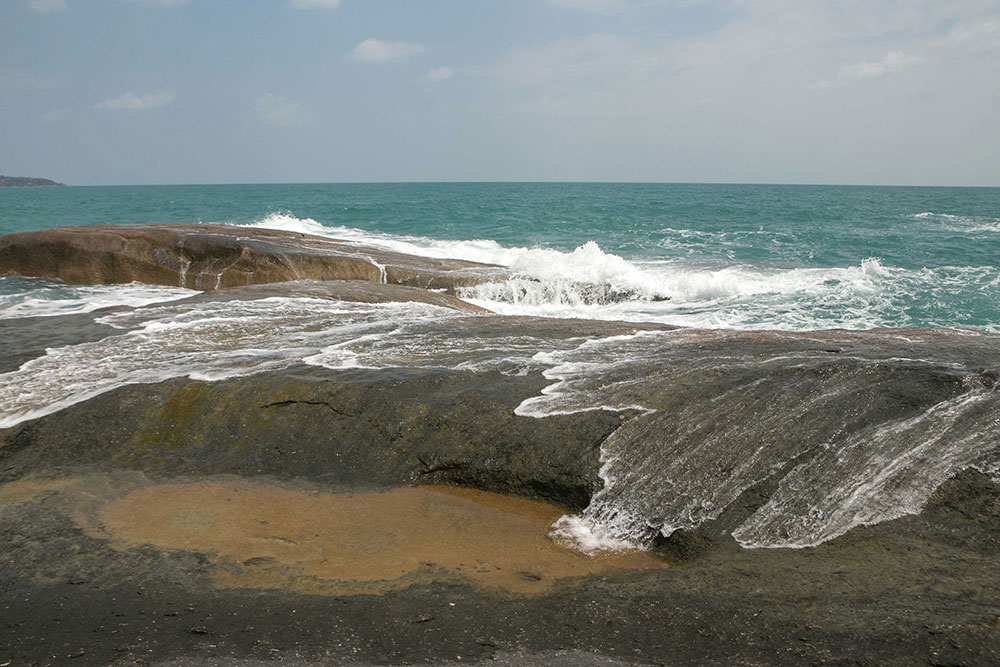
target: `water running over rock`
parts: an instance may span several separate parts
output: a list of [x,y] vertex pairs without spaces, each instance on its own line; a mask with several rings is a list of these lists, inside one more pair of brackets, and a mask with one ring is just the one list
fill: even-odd
[[775,488],[754,506],[747,507],[733,535],[744,547],[806,547],[832,539],[852,528],[919,511],[934,489],[965,467],[985,470],[1000,458],[1000,396],[996,384],[1000,356],[987,335],[938,330],[870,333],[830,332],[808,334],[699,332],[693,331],[647,332],[586,343],[575,349],[544,356],[553,366],[545,375],[556,381],[539,396],[522,402],[517,413],[536,417],[597,409],[642,411],[610,436],[603,446],[605,485],[582,515],[561,519],[555,534],[590,549],[613,548],[622,544],[645,544],[718,518],[745,493],[766,482]]

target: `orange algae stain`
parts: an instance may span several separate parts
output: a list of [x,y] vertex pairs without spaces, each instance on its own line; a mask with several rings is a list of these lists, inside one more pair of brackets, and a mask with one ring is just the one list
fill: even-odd
[[517,593],[544,593],[556,580],[618,570],[640,570],[667,567],[667,563],[650,553],[632,552],[589,556],[560,545],[548,536],[551,524],[563,513],[558,507],[540,502],[454,487],[412,487],[379,492],[337,493],[285,488],[275,485],[244,482],[201,481],[192,483],[155,485],[137,489],[102,506],[96,517],[107,537],[130,544],[142,543],[164,548],[216,554],[216,582],[228,586],[292,588],[331,593],[379,592],[437,579],[463,579],[488,588]]

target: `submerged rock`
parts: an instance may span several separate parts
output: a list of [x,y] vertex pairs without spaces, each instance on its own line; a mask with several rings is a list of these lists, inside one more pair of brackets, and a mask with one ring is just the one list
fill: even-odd
[[136,281],[204,290],[299,280],[361,280],[435,289],[452,290],[506,274],[504,268],[459,260],[444,260],[411,256],[396,252],[287,231],[200,224],[153,224],[68,227],[0,236],[0,272],[25,276],[54,278],[75,284],[110,284]]
[[253,285],[223,289],[203,297],[191,297],[195,299],[208,298],[212,299],[229,298],[241,299],[280,296],[306,297],[363,303],[409,302],[423,303],[461,311],[487,313],[487,309],[469,303],[449,294],[400,285],[382,284],[356,280],[320,281],[303,280],[299,281]]

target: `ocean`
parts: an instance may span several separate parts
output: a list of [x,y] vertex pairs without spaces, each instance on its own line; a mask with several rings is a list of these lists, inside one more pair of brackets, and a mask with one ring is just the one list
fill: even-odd
[[[442,183],[438,184],[323,184],[20,188],[0,188],[0,234],[72,225],[160,222],[204,222],[286,229],[385,246],[412,254],[459,258],[507,265],[525,279],[473,289],[465,297],[498,313],[652,321],[701,328],[802,330],[891,327],[954,327],[1000,332],[1000,188],[949,188],[685,184]],[[0,312],[27,312],[27,304],[57,310],[80,308],[87,300],[106,306],[118,300],[134,305],[147,297],[143,289],[65,291],[32,282],[0,278]]]
[[43,354],[0,374],[0,428],[16,426],[121,387],[183,377],[211,382],[305,365],[337,371],[406,368],[523,376],[538,374],[550,383],[539,394],[521,399],[513,414],[532,419],[604,409],[632,416],[602,444],[602,488],[585,512],[562,519],[554,533],[585,550],[639,546],[718,517],[750,489],[773,483],[770,500],[737,524],[731,535],[744,547],[810,547],[856,528],[918,511],[941,484],[969,467],[1000,480],[998,348],[994,334],[1000,333],[1000,188],[926,188],[740,185],[500,183],[496,184],[341,184],[33,188],[0,188],[0,230],[2,234],[69,225],[196,222],[291,230],[432,257],[465,259],[509,266],[511,278],[466,288],[458,296],[499,314],[659,323],[684,328],[611,335],[552,335],[552,328],[414,303],[347,303],[300,295],[240,300],[186,299],[197,293],[179,287],[146,285],[72,286],[34,278],[0,276],[0,321],[101,311],[93,316],[106,331],[94,340],[46,348]]

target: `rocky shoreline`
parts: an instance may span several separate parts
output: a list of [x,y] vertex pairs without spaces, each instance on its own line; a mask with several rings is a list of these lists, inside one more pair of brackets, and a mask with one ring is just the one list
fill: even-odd
[[[332,368],[301,364],[210,382],[185,377],[127,384],[0,431],[0,663],[23,664],[469,664],[645,665],[876,664],[986,665],[1000,662],[1000,484],[971,466],[939,485],[918,513],[857,528],[812,548],[744,550],[731,536],[733,529],[774,496],[781,469],[745,490],[715,519],[656,542],[652,553],[665,567],[614,569],[551,579],[542,570],[510,565],[525,589],[511,592],[430,564],[404,586],[346,590],[332,585],[336,577],[295,563],[307,533],[282,527],[282,511],[301,517],[302,503],[441,484],[545,502],[555,512],[581,512],[601,488],[602,449],[611,437],[628,444],[636,432],[678,433],[681,420],[749,422],[777,395],[792,400],[803,387],[843,380],[848,401],[789,420],[766,421],[750,435],[789,449],[788,469],[822,456],[822,447],[804,450],[797,444],[806,435],[828,444],[877,420],[912,420],[933,405],[960,397],[970,381],[994,392],[997,362],[993,337],[884,332],[818,332],[801,336],[737,332],[672,341],[676,352],[656,374],[633,387],[657,414],[625,407],[536,417],[519,414],[525,401],[543,395],[554,379],[529,366],[515,372],[475,364]],[[135,280],[209,290],[190,301],[217,304],[292,295],[353,303],[422,302],[454,314],[420,328],[421,337],[470,342],[476,363],[494,355],[486,340],[515,336],[561,349],[578,341],[668,330],[658,325],[494,316],[445,292],[505,275],[499,267],[412,257],[295,234],[208,226],[155,225],[56,230],[0,237],[0,271],[93,283]],[[216,534],[232,521],[267,522],[258,554],[195,542],[158,540],[160,520],[145,519],[141,539],[114,527],[139,512],[117,504],[137,490],[217,488],[261,489],[275,509],[258,517],[259,499],[228,510],[226,497],[208,493],[163,515]],[[0,372],[9,373],[52,348],[100,341],[129,332],[97,321],[104,313],[0,320]],[[406,526],[443,550],[465,548],[446,543],[417,519]],[[629,455],[653,460],[674,445],[653,439]],[[945,365],[931,367],[913,360],[932,352]],[[767,394],[777,377],[793,389]],[[721,407],[704,407],[723,394],[733,398]],[[232,538],[255,544],[247,530]],[[960,361],[967,375],[946,370]]]

